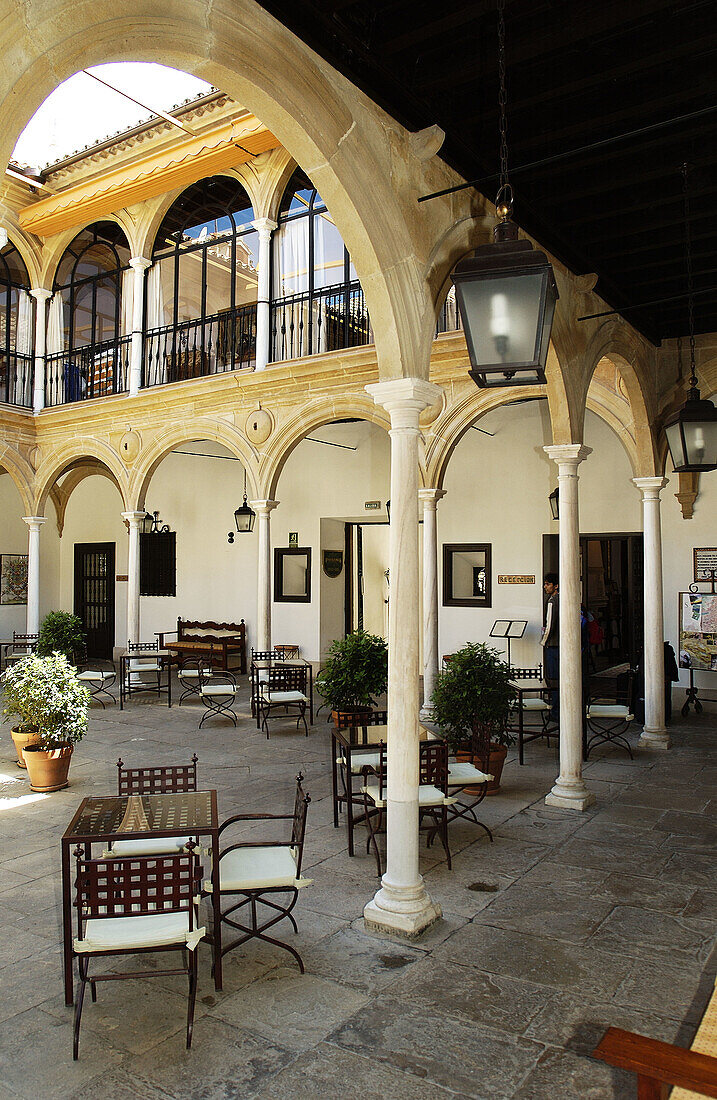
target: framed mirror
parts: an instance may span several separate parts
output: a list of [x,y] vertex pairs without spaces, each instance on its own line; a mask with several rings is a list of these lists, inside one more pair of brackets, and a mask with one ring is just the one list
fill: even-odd
[[490,607],[492,602],[491,544],[464,543],[466,544],[443,544],[443,606]]
[[290,547],[290,548],[274,548],[274,602],[311,602],[311,548]]

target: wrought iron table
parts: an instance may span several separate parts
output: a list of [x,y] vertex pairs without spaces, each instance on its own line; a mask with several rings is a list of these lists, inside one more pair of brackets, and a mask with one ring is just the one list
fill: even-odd
[[222,989],[221,923],[221,896],[219,888],[219,827],[216,790],[141,796],[90,797],[83,800],[61,839],[62,880],[63,945],[65,1004],[73,1004],[72,942],[73,934],[72,906],[71,851],[74,846],[84,847],[86,859],[90,857],[92,844],[105,844],[115,839],[162,838],[189,835],[211,837],[212,864],[213,942],[215,989]]
[[[172,654],[167,650],[155,650],[124,651],[119,657],[119,694],[120,710],[123,710],[124,702],[133,692],[145,689],[127,687],[130,675],[141,676],[142,670],[131,670],[130,665],[133,660],[154,660],[158,661],[163,671],[166,670],[167,678],[166,687],[160,685],[159,691],[166,691],[168,707],[172,707],[171,690],[172,662]],[[154,686],[147,684],[146,691],[152,691],[156,690]]]
[[559,737],[559,727],[554,724],[545,729],[536,730],[526,737],[524,730],[524,711],[523,704],[524,696],[538,693],[542,697],[544,693],[550,690],[549,686],[543,679],[535,678],[516,678],[509,681],[517,694],[518,727],[519,764],[524,765],[524,745],[541,737]]
[[[264,670],[275,669],[281,669],[293,667],[307,667],[307,673],[310,719],[310,724],[314,725],[313,682],[313,667],[310,661],[300,658],[287,659],[277,654],[277,658],[273,660],[252,660],[250,666],[250,677],[252,708],[252,714],[255,714],[254,701],[258,698],[259,688],[259,673]],[[258,729],[259,727],[258,709],[256,715]]]

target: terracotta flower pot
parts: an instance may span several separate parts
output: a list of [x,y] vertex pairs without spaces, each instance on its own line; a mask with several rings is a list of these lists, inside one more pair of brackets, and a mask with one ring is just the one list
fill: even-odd
[[14,743],[18,759],[17,764],[18,768],[26,769],[26,763],[23,754],[24,748],[28,745],[37,743],[40,739],[39,733],[22,733],[16,729],[11,729],[11,736]]
[[346,729],[346,724],[349,719],[354,719],[357,726],[361,726],[360,717],[366,715],[370,716],[373,712],[370,708],[362,707],[360,708],[350,708],[339,710],[332,710],[332,719],[336,728],[339,729],[341,724]]
[[24,750],[31,790],[44,793],[65,789],[68,785],[68,775],[73,749],[72,744],[67,744],[52,750],[43,749],[35,745],[28,746]]
[[[490,754],[489,773],[493,775],[493,780],[487,784],[486,795],[496,794],[500,789],[500,783],[504,764],[507,754],[507,748],[501,744],[491,743]],[[470,762],[472,758],[470,752],[458,750],[456,756],[457,761]],[[466,787],[465,790],[469,793],[480,794],[481,787]]]

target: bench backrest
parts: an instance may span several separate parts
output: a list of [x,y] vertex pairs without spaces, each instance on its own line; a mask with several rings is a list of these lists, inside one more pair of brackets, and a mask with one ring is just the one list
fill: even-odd
[[196,640],[219,641],[237,638],[243,641],[245,637],[245,624],[243,618],[239,624],[231,623],[221,623],[210,621],[190,621],[179,618],[177,622],[177,630],[178,640]]

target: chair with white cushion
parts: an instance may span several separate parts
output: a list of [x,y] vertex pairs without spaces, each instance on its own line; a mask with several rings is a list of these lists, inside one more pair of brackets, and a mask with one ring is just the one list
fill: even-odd
[[109,689],[116,683],[116,672],[114,668],[110,669],[102,668],[100,664],[84,663],[76,678],[88,688],[91,699],[95,699],[105,708],[104,696],[112,703],[116,704],[117,700]]
[[[140,796],[182,792],[193,792],[197,790],[197,757],[195,753],[189,765],[166,765],[135,768],[125,767],[121,758],[117,761],[118,777],[118,795],[123,796]],[[186,851],[189,845],[198,845],[198,838],[185,836],[164,838],[141,838],[126,840],[115,840],[103,855],[109,857],[174,854]]]
[[160,658],[158,641],[152,642],[128,642],[127,650],[128,658],[124,663],[124,675],[120,680],[120,704],[121,710],[125,698],[134,693],[154,691],[161,697],[162,688],[161,681],[162,663]]
[[199,728],[201,729],[205,721],[213,717],[228,717],[236,728],[237,722],[237,717],[233,709],[238,689],[234,676],[230,672],[216,671],[212,670],[210,675],[205,675],[200,669],[199,684],[199,697],[205,708],[205,712],[200,721]]
[[184,700],[193,696],[199,699],[202,678],[208,678],[212,676],[213,667],[212,662],[212,654],[211,650],[208,658],[190,657],[184,659],[181,663],[178,670],[178,681],[183,690],[178,703],[180,707]]
[[[354,855],[353,828],[355,822],[364,816],[364,801],[362,793],[354,788],[354,780],[361,776],[366,768],[375,769],[379,764],[379,744],[386,739],[388,716],[384,709],[361,713],[337,712],[332,740],[332,785],[334,820],[334,827],[339,827],[339,812],[345,810],[346,814],[349,857]],[[356,806],[361,806],[361,813],[358,818],[353,814]]]
[[631,669],[627,674],[621,676],[613,691],[601,691],[597,694],[593,694],[588,701],[586,712],[587,738],[585,756],[587,760],[591,751],[603,744],[614,744],[625,749],[633,760],[632,750],[626,736],[634,717],[632,710],[632,694],[634,674]]
[[[198,923],[195,901],[200,887],[196,860],[192,853],[128,858],[86,859],[78,847],[76,880],[77,936],[73,942],[73,955],[78,961],[80,983],[75,1004],[73,1058],[77,1059],[84,994],[89,981],[93,1003],[96,999],[98,982],[132,978],[163,977],[185,973],[188,977],[188,997],[186,1048],[191,1046],[197,982],[196,947],[206,932]],[[99,973],[90,969],[90,961],[98,959],[114,959],[119,956],[169,951],[181,951],[182,965],[174,968],[117,972],[114,968]]]
[[[457,800],[448,793],[448,748],[445,741],[437,740],[419,742],[419,761],[420,775],[418,792],[419,826],[428,818],[428,826],[423,825],[423,831],[427,831],[429,845],[435,835],[439,833],[446,855],[448,868],[451,869],[451,857],[448,842],[448,808]],[[386,745],[381,743],[379,747],[379,762],[372,775],[367,767],[364,768],[365,777],[362,792],[364,799],[365,818],[369,833],[367,840],[367,853],[373,846],[379,878],[381,874],[381,859],[376,837],[383,827],[386,805]]]
[[448,769],[448,791],[456,799],[448,808],[449,822],[456,819],[461,819],[477,825],[486,832],[492,843],[493,837],[491,830],[477,818],[475,811],[487,794],[489,784],[495,777],[489,772],[490,762],[490,731],[488,727],[476,725],[471,736],[468,758],[461,761],[450,759]]
[[[286,918],[297,933],[298,928],[292,913],[300,890],[312,881],[301,877],[301,871],[307,811],[310,798],[302,789],[303,777],[300,773],[297,777],[293,814],[241,814],[230,817],[220,825],[220,836],[237,823],[258,821],[275,822],[291,822],[291,832],[282,840],[257,840],[252,829],[251,839],[227,844],[220,852],[218,872],[221,896],[236,898],[222,913],[220,920],[240,935],[229,942],[222,936],[222,955],[254,938],[285,949],[297,960],[300,970],[304,974],[304,964],[298,952],[290,945],[269,935],[267,931]],[[212,881],[205,880],[202,893],[213,903]]]
[[282,711],[281,718],[293,711],[297,715],[296,728],[303,722],[308,737],[308,726],[306,720],[306,710],[309,705],[308,688],[308,665],[291,665],[283,668],[271,667],[266,671],[266,679],[259,684],[258,703],[259,724],[269,738],[268,720],[276,716],[271,714],[278,709]]
[[274,662],[284,660],[283,653],[273,650],[259,651],[252,647],[251,654],[250,674],[251,686],[251,714],[257,721],[257,728],[259,728],[258,697],[261,684],[267,682],[268,670]]

